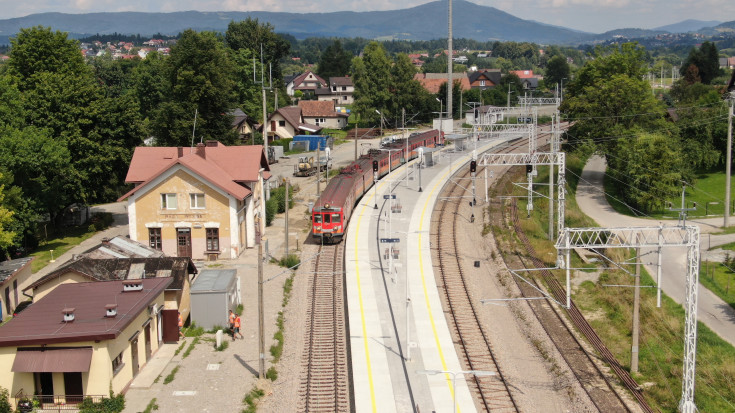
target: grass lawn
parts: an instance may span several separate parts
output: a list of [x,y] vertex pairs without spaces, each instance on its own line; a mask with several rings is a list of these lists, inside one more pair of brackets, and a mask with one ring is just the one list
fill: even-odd
[[[686,191],[686,198],[687,208],[693,207],[693,203],[697,202],[697,210],[688,212],[688,217],[693,218],[724,216],[725,180],[725,173],[718,171],[700,172],[693,187],[687,186]],[[615,186],[617,182],[605,175],[604,186],[608,201],[617,212],[631,216],[640,216],[640,212],[632,210],[618,200],[608,195],[617,193]],[[661,210],[648,213],[649,217],[657,219],[678,219],[678,212],[666,210]],[[673,208],[681,208],[681,191],[676,195],[666,200],[671,203]],[[735,195],[735,180],[731,180],[731,193]]]
[[[733,308],[735,308],[735,274],[721,263],[714,263],[703,261],[700,265],[700,273],[699,280],[701,284],[714,293]],[[732,243],[729,249],[733,251]],[[730,255],[735,256],[735,253]]]
[[47,243],[39,246],[30,256],[37,258],[32,263],[32,272],[35,273],[48,264],[52,258],[56,259],[68,250],[94,235],[96,231],[90,231],[87,226],[64,228],[64,232],[57,237],[49,239]]
[[[684,332],[685,313],[683,307],[664,295],[661,308],[656,308],[656,288],[642,288],[641,293],[641,320],[639,364],[639,373],[632,376],[645,388],[645,396],[652,408],[665,412],[676,412],[681,395],[683,370]],[[607,287],[603,285],[622,285],[631,283],[631,277],[623,271],[605,269],[598,280],[582,282],[572,293],[572,298],[607,346],[623,366],[629,366],[630,362],[633,291],[627,288]],[[735,348],[723,340],[703,324],[698,322],[698,330],[695,402],[700,411],[714,412],[732,411],[735,404]],[[547,240],[548,216],[547,203],[545,199],[534,200],[534,210],[529,220],[522,211],[522,224],[538,255],[548,263],[553,263],[556,251],[552,243]],[[595,225],[581,213],[574,202],[576,177],[569,173],[566,224],[571,227]],[[712,283],[723,291],[733,297],[732,290],[727,290],[727,278],[724,269],[716,269]],[[567,154],[567,167],[580,176],[583,162],[571,154]],[[618,263],[632,257],[631,251],[619,249],[607,255]],[[641,285],[654,285],[653,279],[643,270],[641,277]],[[540,168],[537,182],[548,182],[546,168]],[[512,195],[524,195],[524,190],[516,187]],[[731,288],[735,290],[735,273],[730,275]],[[582,265],[573,253],[573,266],[578,267]],[[699,279],[706,285],[710,277],[703,275]],[[549,189],[538,185],[537,190],[543,193]],[[519,210],[524,211],[524,205],[519,201]],[[560,278],[564,271],[555,271]],[[732,304],[735,297],[728,300]],[[702,263],[703,274],[706,269]]]

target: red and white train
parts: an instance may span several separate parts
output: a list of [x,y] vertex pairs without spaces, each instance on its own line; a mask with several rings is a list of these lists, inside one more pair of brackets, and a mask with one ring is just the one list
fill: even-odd
[[400,165],[418,156],[417,148],[422,147],[434,147],[444,144],[444,134],[435,129],[427,132],[414,134],[408,138],[408,145],[405,139],[397,140],[381,149],[373,149],[345,168],[336,176],[332,178],[313,206],[312,213],[312,234],[318,242],[338,243],[342,240],[348,223],[357,202],[374,184],[374,168],[377,168],[377,178],[384,176]]

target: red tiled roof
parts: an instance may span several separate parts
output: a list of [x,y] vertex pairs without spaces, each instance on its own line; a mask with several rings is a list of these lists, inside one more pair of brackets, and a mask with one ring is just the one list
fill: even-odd
[[298,130],[298,126],[301,122],[302,117],[301,116],[301,108],[298,106],[291,106],[287,107],[279,108],[277,112],[293,127]]
[[[162,293],[172,280],[170,277],[141,279],[143,290],[123,292],[123,281],[114,281],[64,284],[60,285],[7,323],[0,330],[0,346],[18,346],[114,339],[143,311]],[[62,310],[70,307],[74,308],[75,319],[71,322],[64,322]],[[117,304],[117,315],[113,317],[105,317],[107,304]]]
[[329,80],[329,84],[333,86],[353,86],[353,84],[352,79],[348,76],[344,76],[342,77],[330,77]]
[[327,82],[322,78],[316,74],[310,71],[306,71],[306,72],[293,79],[293,84],[295,88],[299,88],[302,86],[300,86],[311,73],[322,86],[326,86]]
[[[414,79],[418,80],[426,90],[430,93],[434,94],[439,93],[440,87],[447,82],[446,73],[444,78],[429,78],[424,74],[419,73],[414,76]],[[466,91],[471,90],[471,86],[469,80],[466,75],[459,79],[455,79],[455,82],[459,80],[462,90]]]
[[511,71],[508,73],[514,74],[520,78],[521,79],[531,78],[535,77],[532,70],[518,70],[516,71]]
[[[252,191],[240,183],[254,182],[258,180],[258,172],[260,168],[270,171],[261,145],[244,146],[232,146],[228,147],[218,142],[208,142],[207,145],[193,148],[157,147],[136,147],[125,182],[138,184],[135,188],[120,198],[122,200],[128,197],[165,172],[178,165],[196,173],[217,187],[238,199],[243,199],[250,195]],[[265,180],[270,177],[270,173],[264,173]],[[197,153],[203,151],[204,157]]]
[[334,101],[330,100],[328,101],[299,101],[298,105],[301,109],[301,113],[304,118],[309,117],[322,117],[326,118],[329,117],[331,118],[343,116],[346,114],[337,113],[335,110],[335,106]]

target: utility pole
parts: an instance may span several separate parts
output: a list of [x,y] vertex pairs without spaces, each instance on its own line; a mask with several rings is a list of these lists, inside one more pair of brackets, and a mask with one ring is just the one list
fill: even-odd
[[[453,17],[452,12],[452,0],[448,0],[448,72],[447,95],[447,110],[450,120],[453,119],[453,107],[452,103],[453,99],[453,42],[452,21]],[[450,132],[453,132],[453,122],[450,122]]]
[[641,249],[639,245],[636,249],[635,274],[634,302],[633,315],[632,347],[631,348],[631,364],[630,368],[632,373],[638,373],[639,343],[639,319],[640,297],[640,268],[641,264],[640,259]]
[[264,328],[263,296],[263,240],[260,241],[262,242],[258,244],[258,303],[259,325],[259,379],[265,379],[265,351]]
[[735,101],[731,93],[729,101],[728,130],[728,135],[726,157],[726,177],[725,200],[724,227],[728,227],[729,223],[731,188],[730,190],[731,180],[731,163],[732,141],[733,104]]
[[316,175],[317,179],[317,196],[320,196],[320,182],[321,176],[319,172],[320,164],[319,160],[320,158],[320,146],[321,145],[317,144],[317,158],[316,162],[317,166],[317,171]]
[[289,253],[289,240],[288,223],[289,201],[289,183],[288,178],[284,179],[285,183],[285,201],[284,199],[285,207],[285,256],[288,257]]
[[267,122],[268,120],[266,102],[266,90],[263,84],[262,91],[262,99],[263,121],[263,134],[264,150],[266,157],[267,161],[269,161],[268,146],[268,127]]

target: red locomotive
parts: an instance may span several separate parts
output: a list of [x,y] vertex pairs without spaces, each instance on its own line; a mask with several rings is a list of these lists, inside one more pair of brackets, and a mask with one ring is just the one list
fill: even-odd
[[337,243],[341,241],[355,205],[360,198],[370,189],[374,182],[373,166],[377,166],[379,179],[406,161],[406,151],[408,147],[408,161],[418,156],[417,147],[433,147],[444,144],[444,135],[435,129],[427,132],[414,134],[408,138],[408,145],[405,139],[395,141],[387,145],[382,149],[373,149],[345,168],[330,181],[315,203],[312,212],[312,231],[314,238],[318,241]]

